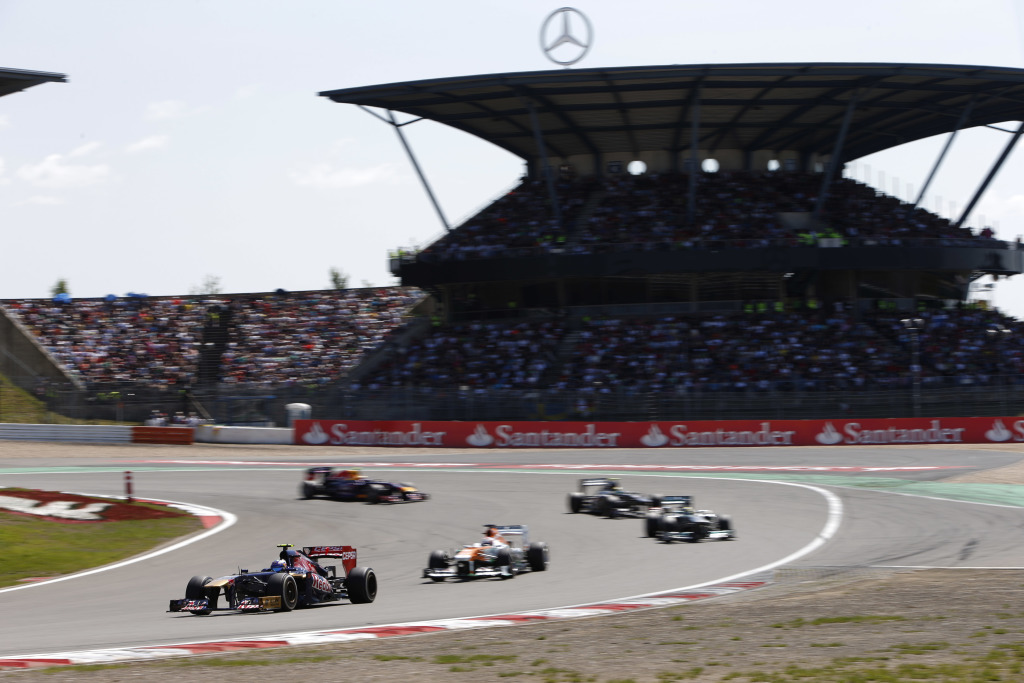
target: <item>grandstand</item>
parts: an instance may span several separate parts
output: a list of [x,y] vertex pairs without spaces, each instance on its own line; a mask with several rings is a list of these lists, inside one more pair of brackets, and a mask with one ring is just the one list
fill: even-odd
[[1024,250],[969,222],[971,211],[1020,136],[1024,125],[1007,132],[1007,146],[961,216],[943,217],[843,176],[844,164],[898,144],[973,127],[1024,121],[1024,70],[965,66],[898,64],[751,64],[545,71],[400,83],[324,92],[332,101],[397,112],[459,128],[522,157],[527,173],[506,195],[421,249],[396,248],[389,262],[402,287],[314,292],[70,301],[0,301],[0,342],[19,351],[19,382],[47,396],[54,408],[76,416],[140,419],[154,409],[170,412],[197,410],[226,423],[283,423],[285,403],[310,403],[316,417],[342,419],[554,419],[657,420],[1002,415],[1019,413],[1024,381],[1021,323],[970,301],[971,283],[1024,273]]

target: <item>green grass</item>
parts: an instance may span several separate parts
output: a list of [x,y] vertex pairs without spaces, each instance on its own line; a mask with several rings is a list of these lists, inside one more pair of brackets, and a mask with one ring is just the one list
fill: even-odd
[[119,424],[108,420],[78,420],[69,418],[48,410],[45,404],[30,393],[16,386],[5,375],[0,375],[0,423],[23,424]]
[[903,621],[905,617],[894,615],[860,615],[856,616],[822,617],[810,620],[799,618],[786,622],[771,624],[772,628],[797,628],[807,626],[815,626],[829,624],[849,623],[868,624],[890,621]]
[[158,545],[201,529],[203,524],[192,515],[162,519],[69,524],[0,512],[0,547],[17,548],[6,569],[0,576],[0,586],[18,585],[21,579],[60,576],[122,560],[144,552]]

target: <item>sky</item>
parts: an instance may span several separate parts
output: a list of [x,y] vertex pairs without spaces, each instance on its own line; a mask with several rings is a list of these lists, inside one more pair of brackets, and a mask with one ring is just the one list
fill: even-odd
[[[399,284],[386,267],[389,249],[427,245],[444,230],[393,129],[364,111],[317,96],[321,91],[422,79],[563,68],[547,60],[540,46],[541,25],[562,4],[548,2],[289,0],[0,0],[0,67],[66,73],[69,82],[44,84],[0,99],[0,298],[48,297],[58,280],[65,280],[73,298],[133,292],[157,296],[196,293],[215,285],[222,293],[328,289],[335,268],[355,287]],[[575,68],[765,62],[899,62],[1024,68],[1024,4],[1018,0],[861,0],[855,4],[801,0],[697,2],[678,0],[578,0],[572,6],[586,14],[594,29],[592,47]],[[524,170],[523,161],[484,141],[427,120],[403,128],[449,223],[456,225],[513,186]],[[1005,133],[977,128],[961,132],[923,202],[925,208],[956,219],[1009,139]],[[914,199],[945,142],[945,137],[920,141],[853,162],[846,174],[907,199]],[[1005,240],[1024,234],[1024,143],[1015,150],[968,221],[973,227],[990,226]],[[986,297],[1008,314],[1024,319],[1024,276],[999,281]]]

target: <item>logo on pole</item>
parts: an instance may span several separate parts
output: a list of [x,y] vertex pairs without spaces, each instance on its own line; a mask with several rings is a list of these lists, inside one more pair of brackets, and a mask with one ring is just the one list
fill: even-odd
[[580,61],[587,53],[593,41],[593,32],[590,22],[584,14],[575,8],[563,7],[552,12],[545,20],[542,26],[540,37],[541,48],[547,58],[556,63],[567,67]]

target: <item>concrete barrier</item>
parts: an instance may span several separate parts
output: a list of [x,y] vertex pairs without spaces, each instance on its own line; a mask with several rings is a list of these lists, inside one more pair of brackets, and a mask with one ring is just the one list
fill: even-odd
[[2,423],[0,427],[0,440],[39,441],[94,443],[132,443],[132,427],[120,425],[63,425]]
[[292,428],[240,427],[209,425],[200,425],[195,428],[195,441],[205,443],[234,444],[265,444],[292,445],[294,440]]

